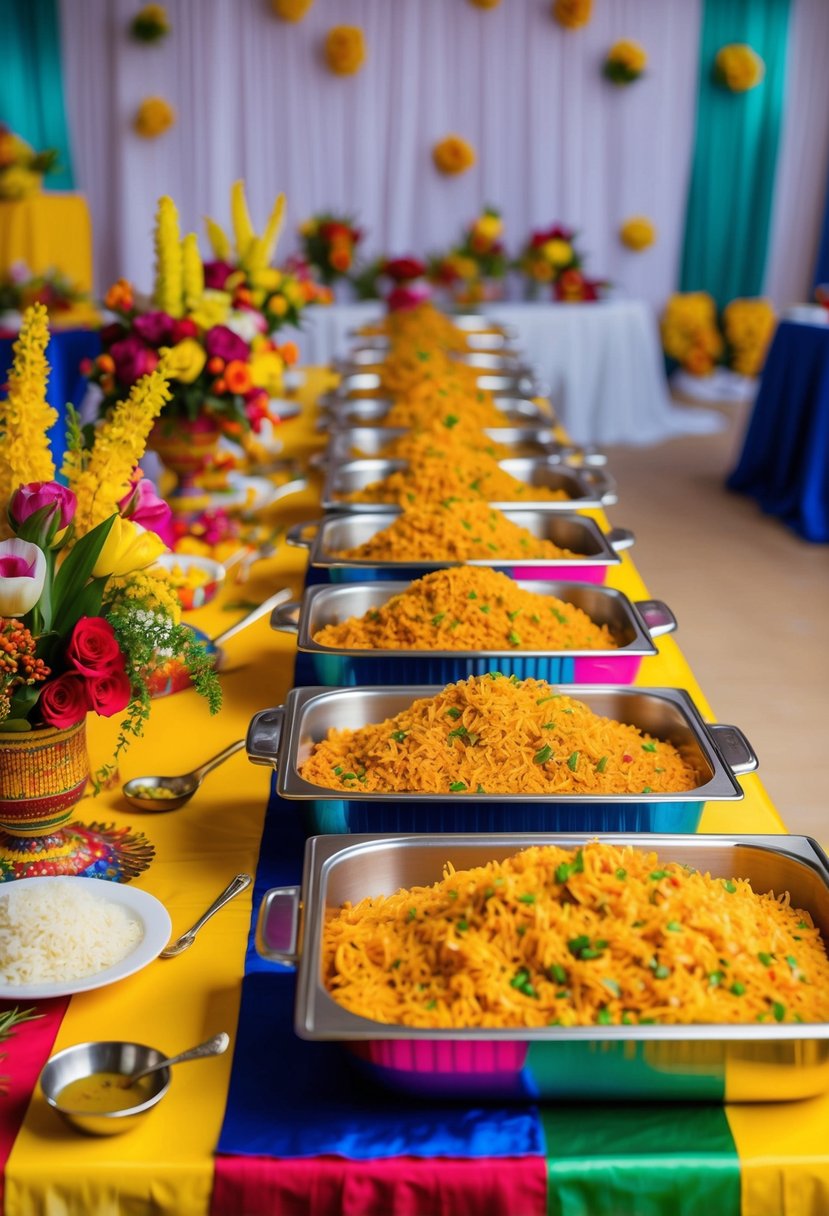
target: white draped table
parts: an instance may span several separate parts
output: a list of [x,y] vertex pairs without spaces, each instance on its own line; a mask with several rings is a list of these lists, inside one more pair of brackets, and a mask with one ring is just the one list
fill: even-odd
[[[654,311],[642,300],[621,299],[588,304],[526,303],[495,302],[484,309],[489,316],[513,327],[519,333],[516,343],[540,379],[548,384],[562,422],[574,443],[649,445],[682,433],[712,432],[724,425],[721,416],[713,411],[679,407],[671,401],[663,361]],[[382,304],[375,301],[309,308],[305,312],[299,341],[302,363],[320,365],[346,353],[353,341],[349,332],[382,314]]]

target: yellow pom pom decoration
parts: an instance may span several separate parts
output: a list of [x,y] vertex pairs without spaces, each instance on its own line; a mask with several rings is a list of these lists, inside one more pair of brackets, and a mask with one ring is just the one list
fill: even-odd
[[571,30],[583,27],[589,23],[592,15],[592,0],[554,0],[552,7],[553,18],[565,29]]
[[654,243],[657,235],[656,229],[652,222],[645,216],[630,216],[620,227],[619,236],[623,244],[631,250],[640,251],[645,249]]
[[357,73],[364,63],[366,56],[365,40],[361,28],[354,26],[338,26],[330,29],[326,37],[324,49],[326,63],[330,70],[337,75],[348,75]]
[[476,158],[474,149],[470,143],[456,134],[449,134],[433,146],[433,160],[435,165],[440,172],[447,175],[455,175],[465,172],[475,164]]
[[714,65],[715,76],[719,82],[732,92],[745,92],[760,84],[765,75],[765,65],[761,57],[748,45],[735,43],[724,46],[717,54]]
[[305,17],[314,0],[271,0],[271,8],[274,15],[287,22],[299,22]]
[[143,138],[149,139],[156,138],[173,126],[176,120],[176,113],[172,106],[165,100],[159,97],[148,97],[141,102],[135,115],[133,125],[136,132]]

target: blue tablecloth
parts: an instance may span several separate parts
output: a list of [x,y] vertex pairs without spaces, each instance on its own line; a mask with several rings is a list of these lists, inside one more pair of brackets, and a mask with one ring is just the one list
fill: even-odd
[[[58,418],[49,434],[51,449],[56,468],[60,469],[65,449],[65,407],[68,402],[79,407],[86,390],[86,378],[80,373],[80,362],[86,358],[94,358],[102,351],[98,329],[67,329],[52,331],[46,354],[51,369],[47,391],[47,399],[50,405],[58,411]],[[11,367],[13,338],[0,338],[0,383],[4,382],[6,370]]]
[[776,515],[801,536],[812,542],[829,542],[829,326],[784,321],[779,325],[769,352],[739,462],[727,480],[728,488],[753,496],[767,513]]

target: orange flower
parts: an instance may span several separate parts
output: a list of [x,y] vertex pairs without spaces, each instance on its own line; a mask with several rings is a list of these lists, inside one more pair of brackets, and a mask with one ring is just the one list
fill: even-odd
[[223,396],[227,391],[227,386],[226,381],[222,378],[218,378],[211,384],[211,392],[217,396]]
[[103,354],[97,357],[96,362],[98,369],[103,373],[114,373],[115,367],[114,360],[110,354]]
[[225,361],[217,356],[212,356],[206,364],[208,373],[215,376],[222,372],[225,367]]
[[134,303],[133,290],[131,283],[124,279],[120,279],[111,286],[104,298],[104,303],[107,308],[114,311],[131,311]]
[[292,341],[287,341],[281,347],[279,352],[286,365],[292,366],[298,362],[299,356],[299,350],[297,344]]
[[336,270],[341,272],[345,272],[351,267],[351,254],[348,248],[344,246],[334,246],[331,250],[329,259],[332,267]]
[[224,380],[229,392],[241,395],[247,392],[252,386],[251,374],[248,365],[240,360],[233,360],[227,364],[224,373]]

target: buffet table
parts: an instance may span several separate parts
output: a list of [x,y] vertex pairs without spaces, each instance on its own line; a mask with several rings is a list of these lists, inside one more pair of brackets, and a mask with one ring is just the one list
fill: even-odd
[[739,460],[727,482],[728,488],[752,496],[766,513],[776,516],[809,542],[829,542],[829,325],[781,321],[769,351]]
[[[6,1216],[114,1216],[118,1213],[182,1216],[377,1214],[468,1216],[574,1216],[631,1212],[677,1216],[818,1216],[829,1209],[829,1097],[793,1104],[743,1106],[620,1106],[480,1108],[430,1107],[365,1087],[345,1068],[336,1045],[304,1043],[294,1037],[290,1022],[291,978],[256,956],[249,939],[252,906],[272,881],[298,880],[299,819],[269,796],[269,775],[239,754],[208,778],[193,800],[174,814],[141,814],[126,808],[116,788],[81,803],[78,818],[142,830],[155,848],[155,860],[136,883],[165,902],[176,935],[189,926],[238,871],[258,875],[254,898],[242,894],[212,920],[189,950],[105,989],[39,1005],[43,1019],[20,1026],[6,1045],[2,1071],[11,1077],[9,1092],[0,1098],[0,1161],[4,1161]],[[225,1028],[231,1035],[233,1054],[175,1069],[170,1091],[146,1121],[124,1136],[86,1139],[64,1125],[36,1091],[36,1077],[50,1052],[88,1039],[131,1039],[173,1054]],[[191,690],[156,702],[144,739],[134,744],[121,765],[121,777],[187,771],[243,734],[255,711],[279,703],[292,682],[294,642],[261,620],[227,643],[223,712],[214,719]],[[212,636],[241,614],[240,600],[260,601],[283,585],[300,594],[305,562],[303,551],[281,547],[273,558],[255,565],[250,583],[228,586],[219,600],[191,615],[193,622]],[[745,801],[705,808],[701,831],[779,833],[784,829],[756,774],[742,778]],[[659,656],[645,660],[637,684],[686,686],[706,716],[709,708],[673,637],[658,639]],[[310,423],[310,404],[327,383],[324,373],[312,373],[303,392],[307,411],[281,431],[288,453],[304,455],[320,442]],[[116,734],[113,722],[90,718],[92,763],[106,759]],[[628,553],[609,581],[635,600],[647,593]],[[279,520],[316,517],[314,490],[279,507]]]
[[[517,346],[549,390],[572,441],[577,443],[651,445],[679,434],[711,432],[723,426],[720,415],[709,410],[676,408],[670,400],[656,317],[644,301],[621,299],[585,304],[497,302],[486,306],[483,311],[518,331]],[[303,363],[326,364],[347,347],[349,332],[381,315],[382,305],[376,301],[310,309],[305,312],[299,341]]]

